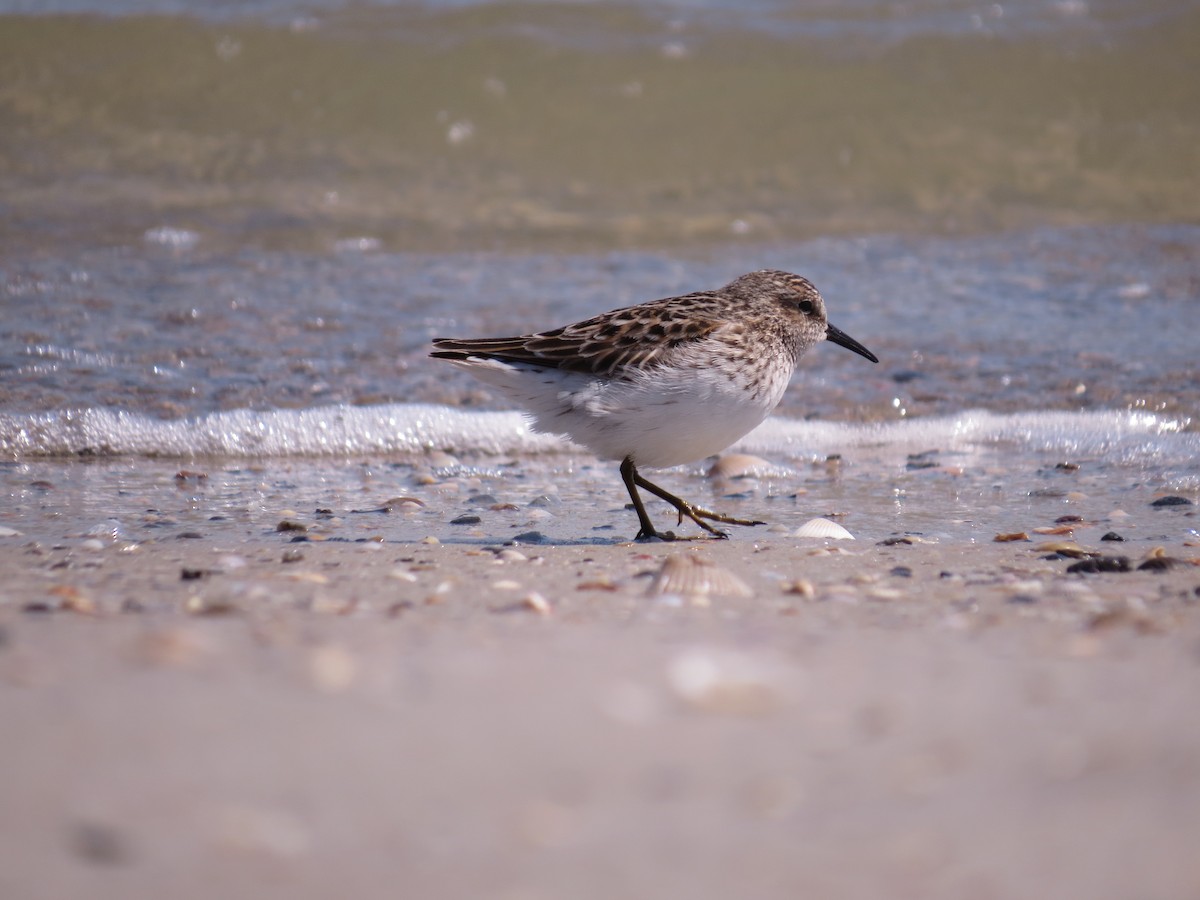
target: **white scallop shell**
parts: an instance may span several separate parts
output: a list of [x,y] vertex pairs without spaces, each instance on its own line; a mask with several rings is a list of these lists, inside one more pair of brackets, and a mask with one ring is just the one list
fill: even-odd
[[794,533],[794,537],[802,537],[841,540],[855,540],[854,536],[840,524],[824,518],[814,518],[801,525]]
[[737,597],[750,597],[754,592],[734,573],[694,554],[672,553],[666,557],[661,568],[654,577],[647,591],[648,596],[676,595],[686,597],[718,595]]

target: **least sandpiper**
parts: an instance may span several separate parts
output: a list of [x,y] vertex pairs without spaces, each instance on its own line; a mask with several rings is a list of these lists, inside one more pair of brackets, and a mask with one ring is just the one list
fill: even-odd
[[822,297],[809,280],[784,271],[762,270],[743,275],[721,289],[656,300],[613,311],[551,331],[509,338],[435,339],[433,357],[448,360],[506,393],[530,413],[534,431],[564,435],[604,459],[620,460],[620,471],[639,520],[637,539],[675,539],[675,534],[654,529],[637,489],[642,487],[675,507],[680,525],[685,516],[713,536],[728,536],[705,521],[747,526],[765,524],[709,511],[677,497],[641,476],[638,467],[663,468],[694,462],[724,450],[761,423],[780,401],[801,355],[825,339],[879,362],[866,347],[828,323]]

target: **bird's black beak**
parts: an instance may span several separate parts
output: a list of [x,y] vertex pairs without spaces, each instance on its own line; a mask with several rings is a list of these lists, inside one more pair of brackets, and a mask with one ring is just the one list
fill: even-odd
[[832,325],[828,325],[826,339],[832,342],[848,349],[864,357],[874,363],[878,363],[879,359],[863,345],[839,329]]

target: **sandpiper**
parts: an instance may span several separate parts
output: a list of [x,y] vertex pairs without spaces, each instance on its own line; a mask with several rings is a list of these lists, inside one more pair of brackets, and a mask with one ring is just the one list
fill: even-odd
[[715,537],[728,536],[704,520],[745,527],[765,523],[717,513],[689,503],[644,478],[638,467],[663,468],[694,462],[724,450],[761,423],[780,401],[801,355],[825,339],[878,363],[868,348],[828,323],[821,294],[805,277],[778,270],[760,270],[739,277],[722,288],[642,303],[549,331],[510,338],[435,339],[432,357],[446,359],[506,393],[530,413],[534,431],[564,435],[604,459],[620,460],[620,472],[640,522],[636,539],[676,540],[675,533],[655,530],[637,489],[643,488],[674,506],[680,525],[685,517]]

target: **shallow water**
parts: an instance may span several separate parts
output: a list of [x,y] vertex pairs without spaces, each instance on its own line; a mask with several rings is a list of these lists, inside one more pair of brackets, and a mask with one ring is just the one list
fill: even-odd
[[[882,360],[876,367],[830,344],[810,352],[779,413],[789,416],[885,421],[985,407],[998,411],[1135,409],[1194,419],[1200,409],[1200,380],[1192,328],[1200,279],[1200,228],[1192,226],[1127,226],[1038,231],[977,238],[832,238],[800,244],[710,249],[701,258],[643,253],[577,255],[340,253],[316,255],[246,249],[236,254],[163,248],[156,244],[79,252],[53,260],[8,260],[0,274],[5,325],[0,333],[0,408],[15,412],[110,408],[172,420],[240,409],[269,410],[407,402],[508,409],[508,403],[465,374],[426,358],[431,338],[441,335],[484,336],[543,330],[630,303],[722,284],[743,271],[768,266],[804,272],[823,290],[833,322],[871,348]],[[175,441],[168,453],[205,452]],[[13,449],[12,431],[0,434],[0,448]],[[289,452],[284,440],[270,452]]]
[[[74,461],[32,456],[0,465],[1,525],[19,532],[5,536],[96,552],[115,549],[133,552],[146,541],[200,540],[215,553],[229,552],[244,542],[285,545],[294,539],[410,544],[430,537],[445,543],[613,543],[629,540],[637,526],[615,466],[529,437],[514,414],[498,414],[488,443],[453,454],[361,447],[319,458],[270,457],[247,461],[220,456],[184,461],[141,458],[134,447],[119,455]],[[1149,415],[1041,413],[1014,417],[975,412],[952,419],[930,419],[866,426],[773,420],[740,445],[770,460],[743,477],[716,477],[704,463],[656,475],[654,480],[698,504],[770,523],[755,529],[734,529],[736,540],[785,540],[810,517],[834,516],[858,539],[846,548],[859,551],[901,534],[956,544],[991,541],[997,533],[1027,531],[1034,541],[1064,539],[1038,536],[1031,529],[1052,526],[1062,516],[1076,517],[1071,538],[1097,548],[1102,535],[1117,530],[1125,541],[1114,550],[1143,557],[1155,545],[1200,541],[1195,505],[1153,506],[1160,497],[1200,493],[1200,436]],[[676,527],[671,511],[654,500],[648,507],[659,528]],[[451,420],[443,429],[460,437],[471,430]]]

